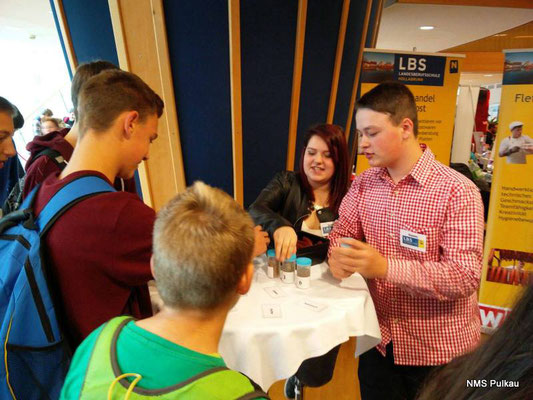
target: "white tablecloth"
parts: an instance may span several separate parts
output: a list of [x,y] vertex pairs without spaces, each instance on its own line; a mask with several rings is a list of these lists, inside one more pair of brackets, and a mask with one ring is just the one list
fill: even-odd
[[[241,297],[235,308],[229,313],[219,346],[220,353],[230,368],[243,372],[266,390],[276,381],[290,376],[296,372],[303,360],[324,354],[353,336],[357,337],[355,357],[376,346],[381,340],[379,326],[374,306],[364,279],[358,273],[340,282],[332,277],[325,263],[313,266],[311,288],[307,289],[299,289],[293,284],[284,284],[279,278],[269,279],[266,275],[266,265],[256,260],[256,269],[251,289],[247,295]],[[263,318],[263,309],[265,305],[273,305],[281,310],[281,318]],[[279,288],[285,297],[272,297],[265,288]],[[323,310],[316,312],[303,304],[306,300],[314,305],[325,306]]]

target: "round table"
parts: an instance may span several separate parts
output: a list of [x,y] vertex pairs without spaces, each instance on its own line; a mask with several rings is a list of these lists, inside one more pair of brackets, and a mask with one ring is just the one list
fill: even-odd
[[244,373],[266,390],[276,381],[293,375],[304,360],[324,354],[336,346],[346,341],[351,337],[357,337],[355,357],[376,346],[381,340],[379,326],[374,306],[365,281],[358,273],[340,282],[332,277],[326,263],[319,264],[312,267],[310,289],[299,289],[293,284],[284,284],[279,278],[269,279],[266,273],[266,263],[264,258],[256,258],[254,278],[250,291],[240,299],[228,316],[219,346],[220,353],[229,367]]

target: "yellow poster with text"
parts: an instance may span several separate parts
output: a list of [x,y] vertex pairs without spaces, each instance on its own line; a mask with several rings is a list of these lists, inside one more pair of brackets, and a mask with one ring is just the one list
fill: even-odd
[[[414,94],[417,106],[419,126],[418,131],[418,138],[419,142],[428,146],[440,162],[449,165],[453,136],[457,92],[459,83],[463,55],[426,54],[422,53],[398,52],[365,49],[361,77],[361,96],[382,82],[392,80],[405,83]],[[357,159],[356,173],[358,174],[369,168],[368,162],[364,155],[358,154]]]
[[484,256],[482,281],[479,300],[483,331],[490,332],[501,324],[525,286],[533,284],[533,49],[506,51],[497,134],[494,146],[494,166]]

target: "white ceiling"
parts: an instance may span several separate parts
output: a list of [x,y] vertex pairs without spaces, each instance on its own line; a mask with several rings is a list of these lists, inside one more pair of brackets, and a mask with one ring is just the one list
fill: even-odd
[[[410,51],[414,48],[420,52],[435,52],[489,36],[520,25],[533,21],[533,9],[501,8],[487,7],[410,4],[397,3],[383,9],[376,48]],[[435,26],[435,30],[423,31],[418,28],[423,25],[430,25]]]

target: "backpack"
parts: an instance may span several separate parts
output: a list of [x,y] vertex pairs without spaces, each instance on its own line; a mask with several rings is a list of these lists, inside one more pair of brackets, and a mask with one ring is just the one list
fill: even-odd
[[69,366],[71,355],[61,332],[60,323],[47,282],[49,271],[46,265],[43,249],[44,237],[55,221],[71,207],[90,196],[115,190],[106,181],[97,176],[85,175],[70,182],[60,189],[44,207],[36,218],[32,208],[39,186],[33,189],[24,201],[20,209],[0,219],[0,258],[2,265],[0,272],[0,336],[1,342],[0,399],[34,400],[57,399]]
[[[15,211],[19,209],[22,203],[23,199],[23,191],[25,183],[26,175],[23,175],[13,187],[5,201],[2,207],[3,215],[7,215],[9,213]],[[33,159],[33,161],[42,156],[46,156],[50,158],[59,169],[62,170],[66,167],[67,163],[61,154],[56,150],[49,148],[45,148],[36,155]]]
[[[185,399],[229,399],[236,400],[269,399],[268,395],[244,374],[224,367],[217,367],[206,370],[180,383],[168,387],[156,389],[147,389],[136,387],[137,382],[142,381],[142,376],[132,371],[122,371],[118,363],[117,352],[117,342],[121,331],[126,324],[133,320],[133,317],[121,316],[112,319],[106,323],[97,338],[90,356],[79,395],[79,399],[140,400],[146,400],[156,398],[162,400]],[[75,393],[67,393],[63,392],[61,399],[71,398]],[[135,377],[131,383],[125,377]]]

